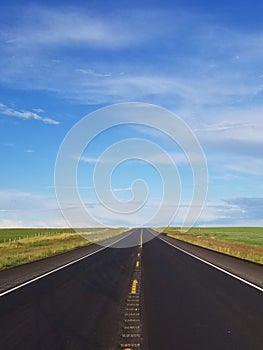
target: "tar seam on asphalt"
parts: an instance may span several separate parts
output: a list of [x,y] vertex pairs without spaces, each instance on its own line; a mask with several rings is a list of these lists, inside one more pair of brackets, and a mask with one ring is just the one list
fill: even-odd
[[129,293],[124,304],[123,312],[123,316],[119,344],[119,348],[125,350],[142,349],[142,335],[141,302],[141,263],[142,247],[142,243],[140,243],[137,252],[129,288]]

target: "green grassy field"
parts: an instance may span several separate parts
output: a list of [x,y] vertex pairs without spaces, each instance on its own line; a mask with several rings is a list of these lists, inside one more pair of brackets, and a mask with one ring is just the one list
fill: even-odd
[[263,228],[255,227],[235,227],[205,228],[192,228],[187,232],[182,231],[178,228],[169,227],[164,230],[164,234],[191,243],[207,248],[244,259],[262,264],[263,264]]
[[37,229],[31,228],[15,229],[11,229],[7,228],[9,229],[0,229],[0,243],[14,240],[18,239],[31,237],[43,235],[51,235],[59,233],[74,233],[74,229]]
[[63,252],[79,247],[88,245],[92,242],[96,242],[121,234],[125,230],[122,228],[106,228],[102,229],[96,228],[90,229],[82,229],[82,233],[83,237],[76,233],[75,233],[73,229],[0,229],[0,270],[15,266]]
[[[17,228],[13,229],[7,228],[9,229],[0,229],[0,243],[2,242],[6,242],[24,238],[34,237],[44,235],[51,235],[63,233],[75,233],[74,229],[68,228],[57,229],[51,228],[42,229],[30,228],[20,228],[22,229]],[[81,230],[84,234],[87,230],[89,234],[96,234],[105,232],[110,229],[106,228],[89,228],[87,229],[78,229],[79,231]]]

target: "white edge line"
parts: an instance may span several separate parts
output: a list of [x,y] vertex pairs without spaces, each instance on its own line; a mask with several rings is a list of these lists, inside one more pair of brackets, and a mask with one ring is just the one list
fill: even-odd
[[167,244],[168,244],[174,248],[179,250],[192,257],[214,268],[236,279],[262,292],[263,292],[263,288],[259,287],[259,286],[240,277],[224,269],[199,257],[180,248],[175,246],[171,243],[158,236],[158,238]]
[[[52,270],[45,273],[32,279],[25,282],[12,288],[0,293],[0,297],[4,296],[12,292],[25,286],[43,278],[58,271],[63,269],[80,261],[101,251],[112,246],[113,245],[117,243],[127,237],[123,237],[114,242],[97,250],[82,257],[68,263]],[[95,242],[98,244],[99,244],[99,242]],[[128,237],[132,232],[127,236]]]

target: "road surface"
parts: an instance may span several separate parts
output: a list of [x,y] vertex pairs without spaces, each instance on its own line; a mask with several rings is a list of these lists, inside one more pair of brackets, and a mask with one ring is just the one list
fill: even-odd
[[262,325],[263,315],[263,292],[177,249],[158,238],[153,239],[142,245],[142,241],[148,241],[153,231],[145,229],[136,229],[125,235],[119,246],[136,246],[127,248],[105,248],[79,261],[4,295],[0,299],[1,316],[0,327],[0,348],[4,350],[9,349],[95,349],[147,349],[153,350],[196,349],[234,349],[245,350],[262,349],[263,339]]

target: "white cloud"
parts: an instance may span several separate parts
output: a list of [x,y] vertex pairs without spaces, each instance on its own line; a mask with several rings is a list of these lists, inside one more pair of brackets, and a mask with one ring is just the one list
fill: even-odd
[[100,73],[91,69],[86,70],[84,69],[76,69],[76,72],[86,75],[93,77],[105,78],[113,76],[109,73]]
[[0,227],[63,227],[68,226],[61,214],[57,204],[55,198],[44,195],[12,190],[0,191]]
[[[115,13],[114,17],[88,12],[82,9],[69,9],[65,7],[54,9],[26,7],[17,17],[16,25],[9,26],[5,20],[1,22],[0,48],[2,53],[0,59],[1,83],[7,83],[15,88],[29,89],[47,91],[57,96],[85,104],[111,103],[135,100],[160,104],[168,108],[172,106],[194,128],[208,155],[212,153],[217,155],[209,158],[209,164],[217,170],[221,168],[225,178],[245,174],[242,188],[248,188],[251,179],[250,175],[262,175],[263,124],[262,75],[261,65],[263,52],[263,32],[243,33],[218,25],[216,18],[206,18],[199,15],[176,13],[161,13],[158,18],[151,9],[145,10],[138,9],[135,16],[127,11]],[[36,210],[21,211],[32,207],[30,201],[42,210],[50,222],[60,222],[53,202],[53,215],[38,199],[24,196],[23,201],[18,193],[8,208],[4,207],[1,213],[5,214],[14,207],[14,214],[19,211],[29,219],[35,220]],[[231,222],[231,216],[236,209],[228,203],[220,203],[216,206],[208,205],[202,217],[203,222]],[[42,117],[43,110],[20,111],[0,103],[0,113],[22,119],[32,119],[49,124],[60,124],[56,120]],[[162,164],[168,161],[160,153],[145,155],[154,164]],[[187,163],[187,159],[181,153],[169,152],[177,164]],[[91,164],[97,162],[96,157],[83,157],[79,160]],[[13,222],[20,219],[16,217],[4,218]],[[97,206],[98,215],[107,215]],[[236,222],[240,219],[237,212],[233,217]],[[232,191],[228,183],[224,191]],[[115,192],[124,190],[116,187]]]
[[[22,49],[29,47],[34,51],[43,48],[47,46],[60,47],[72,45],[78,45],[88,47],[99,47],[113,49],[124,47],[128,47],[132,44],[136,46],[138,42],[143,41],[145,37],[149,36],[150,32],[156,32],[153,25],[149,31],[149,26],[143,24],[144,22],[140,21],[138,17],[131,14],[115,13],[114,20],[109,16],[102,16],[77,8],[72,8],[54,9],[41,6],[43,7],[29,7],[25,10],[21,10],[20,19],[17,26],[2,34],[9,48]],[[34,19],[28,22],[28,15]],[[150,16],[145,13],[146,17]]]
[[47,124],[57,125],[61,123],[60,122],[50,118],[43,117],[38,114],[34,112],[28,111],[19,111],[9,107],[2,103],[0,103],[0,114],[8,116],[15,117],[26,120],[31,119],[37,120]]
[[[175,14],[151,9],[137,11],[135,16],[127,11],[117,12],[112,20],[108,17],[88,12],[82,9],[54,9],[29,7],[27,11],[21,10],[21,19],[14,28],[2,28],[2,36],[8,44],[2,45],[3,50],[1,79],[23,87],[48,90],[78,101],[82,103],[111,103],[129,100],[149,100],[156,103],[181,105],[185,106],[223,104],[230,103],[239,99],[259,95],[262,91],[262,82],[256,80],[251,64],[260,61],[263,53],[261,34],[243,34],[217,25],[213,19],[179,11]],[[166,49],[161,59],[148,63],[148,57],[142,62],[135,63],[124,51],[112,60],[105,50],[102,62],[89,53],[92,48],[110,49],[119,49],[147,47],[156,44],[155,50]],[[185,46],[194,49],[194,55],[184,56],[184,50],[173,50],[178,39],[185,30]],[[78,53],[78,66],[61,50],[64,48],[74,50],[80,45]],[[159,47],[161,38],[165,38],[165,48]],[[232,58],[239,57],[237,65]],[[35,20],[28,21],[28,15]],[[169,42],[174,42],[174,46],[170,46]],[[30,49],[30,55],[26,54]],[[52,53],[51,57],[48,48]]]
[[[169,152],[164,150],[164,152],[162,153],[148,153],[144,151],[142,151],[140,160],[141,159],[143,159],[148,162],[156,165],[161,164],[165,165],[169,165],[173,164],[173,162],[178,165],[181,164],[188,164],[188,161],[186,157],[183,153],[175,152]],[[105,156],[101,161],[106,164],[110,164],[112,163],[117,165],[120,158],[118,154],[111,154],[111,156],[106,158]],[[85,163],[95,163],[99,160],[97,159],[99,158],[82,156],[78,159]]]
[[[84,189],[85,190],[90,190],[94,188],[91,186],[64,186],[59,188],[68,189],[76,189],[80,190]],[[52,185],[53,186],[47,186],[48,189],[55,189],[60,187],[56,186]]]
[[242,198],[236,197],[238,198],[231,198],[226,200],[222,200],[217,202],[207,202],[201,215],[197,223],[198,226],[250,226],[262,226],[262,210],[263,198],[252,198],[246,197]]
[[263,175],[263,159],[262,159],[253,158],[248,160],[246,159],[242,159],[234,160],[233,162],[229,162],[229,164],[226,164],[225,168],[236,172],[250,175],[261,176]]
[[[10,191],[0,191],[0,227],[67,227],[68,224],[62,216],[56,202],[55,198],[26,192]],[[215,202],[207,201],[203,211],[196,225],[203,226],[211,225],[216,226],[234,226],[243,225],[260,226],[262,223],[262,212],[263,198],[259,197],[237,197]],[[146,203],[143,210],[139,210],[132,214],[123,216],[108,210],[101,204],[96,202],[92,203],[88,202],[85,205],[91,215],[105,225],[114,226],[128,225],[133,226],[141,224],[157,212],[160,205],[160,200],[155,199]],[[157,215],[152,224],[159,226],[167,225],[170,218],[166,217],[166,212],[177,209],[175,203],[171,202],[166,202],[162,205],[168,210],[164,210],[161,215]],[[88,222],[78,221],[79,209],[74,202],[63,203],[65,212],[71,211],[70,216],[76,218],[76,227],[81,227],[88,226]],[[180,203],[173,225],[181,225],[189,209],[189,203]],[[122,204],[123,209],[129,209],[129,202]],[[129,190],[129,188],[115,188],[116,191]]]
[[82,156],[79,158],[77,158],[77,160],[85,163],[92,163],[90,164],[95,163],[97,162],[97,158],[93,157]]
[[206,153],[209,155],[214,154],[210,159],[210,164],[216,164],[223,167],[226,172],[229,172],[231,169],[252,175],[261,174],[262,165],[263,133],[263,106],[251,107],[246,106],[242,108],[238,107],[221,107],[220,111],[212,112],[210,116],[208,111],[204,112],[200,120],[193,121],[195,131]]
[[124,188],[113,188],[112,191],[115,192],[121,192],[132,191],[132,188],[131,187],[128,187]]
[[263,135],[263,106],[259,107],[249,106],[251,107],[238,108],[240,107],[230,108],[224,108],[219,112],[213,114],[210,123],[206,121],[194,130],[203,138],[208,138],[215,139],[219,141],[223,139],[225,140],[244,141],[259,142],[263,142],[262,133]]
[[42,114],[40,113],[44,113],[44,110],[41,108],[35,108],[31,110],[35,111],[34,112]]

